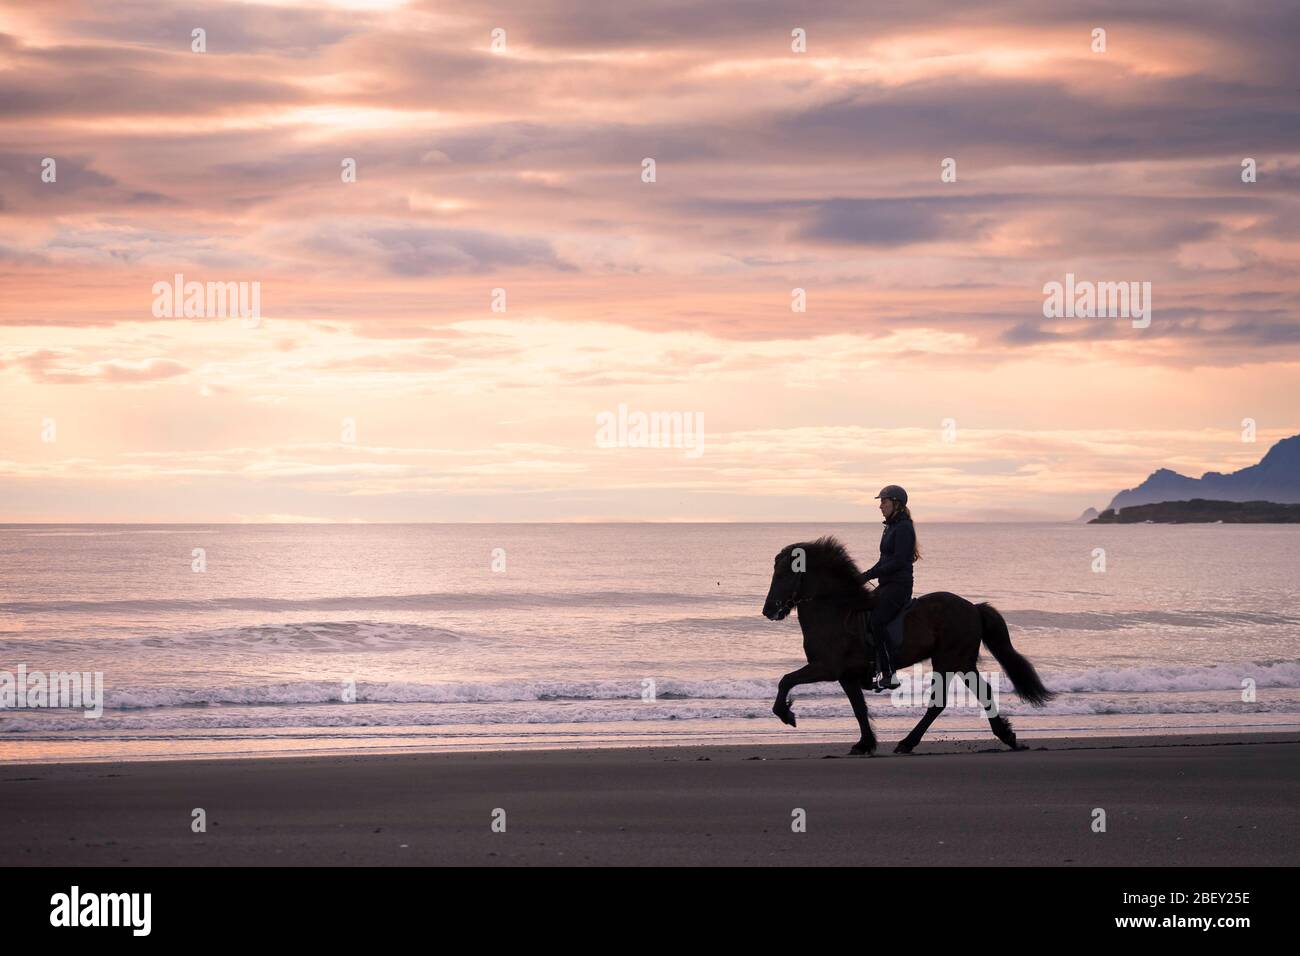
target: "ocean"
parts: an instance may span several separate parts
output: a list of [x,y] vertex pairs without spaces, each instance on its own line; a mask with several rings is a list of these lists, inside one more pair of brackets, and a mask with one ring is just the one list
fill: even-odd
[[[103,673],[103,713],[94,718],[77,709],[9,705],[0,710],[0,760],[25,762],[418,750],[424,751],[697,743],[854,742],[857,726],[837,684],[809,685],[793,692],[800,726],[786,728],[769,712],[778,678],[804,664],[797,620],[771,622],[760,615],[775,554],[786,544],[835,533],[865,569],[876,557],[880,524],[853,524],[0,525],[0,671]],[[1300,603],[1296,583],[1300,528],[1284,525],[928,524],[920,517],[916,594],[942,589],[996,605],[1006,616],[1014,643],[1060,696],[1040,711],[1004,692],[1000,704],[1025,743],[1042,736],[1295,729],[1300,726]],[[923,707],[867,694],[877,734],[891,742],[911,729]],[[950,706],[929,736],[994,741],[977,709]],[[980,669],[997,672],[997,663],[984,651]]]

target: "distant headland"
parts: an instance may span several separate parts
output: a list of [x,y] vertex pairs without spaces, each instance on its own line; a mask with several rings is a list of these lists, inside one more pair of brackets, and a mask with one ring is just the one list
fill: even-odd
[[1109,504],[1108,510],[1122,511],[1130,506],[1197,499],[1220,501],[1300,503],[1300,434],[1279,441],[1272,446],[1258,463],[1230,473],[1208,472],[1197,478],[1185,476],[1166,468],[1161,468],[1154,472],[1138,486],[1119,492]]
[[1300,523],[1300,504],[1284,504],[1265,501],[1238,502],[1202,499],[1187,500],[1128,506],[1120,509],[1107,509],[1088,523],[1257,523]]
[[1119,492],[1100,515],[1090,507],[1074,521],[1078,523],[1174,523],[1197,522],[1253,523],[1300,522],[1300,434],[1275,442],[1258,463],[1230,473],[1206,472],[1199,479],[1185,476],[1166,468],[1155,470],[1138,486]]

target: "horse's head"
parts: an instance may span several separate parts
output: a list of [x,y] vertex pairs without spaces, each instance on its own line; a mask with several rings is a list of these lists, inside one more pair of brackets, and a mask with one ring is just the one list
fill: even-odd
[[798,602],[800,586],[806,569],[806,549],[804,545],[792,544],[783,549],[775,556],[773,573],[768,594],[763,607],[763,615],[771,620],[783,620]]
[[827,536],[811,542],[793,544],[784,548],[775,558],[772,580],[763,608],[763,615],[771,620],[783,620],[800,602],[819,596],[852,588],[861,589],[858,568],[841,543],[833,537]]

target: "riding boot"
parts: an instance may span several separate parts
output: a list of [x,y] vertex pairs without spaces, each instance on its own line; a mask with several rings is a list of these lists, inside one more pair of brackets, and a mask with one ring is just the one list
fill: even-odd
[[873,690],[878,693],[897,688],[901,685],[895,675],[887,645],[887,638],[882,633],[876,641],[876,660],[879,676]]

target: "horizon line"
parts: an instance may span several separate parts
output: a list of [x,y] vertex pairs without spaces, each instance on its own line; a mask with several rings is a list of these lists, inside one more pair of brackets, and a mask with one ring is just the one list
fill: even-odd
[[[801,525],[820,523],[876,525],[884,522],[876,520],[855,520],[822,519],[755,521],[705,520],[601,520],[508,521],[371,521],[367,520],[313,521],[93,521],[0,522],[0,528],[87,526],[119,527],[142,526],[181,526],[214,525],[236,527],[265,526],[362,526],[411,525],[611,525],[644,524],[679,525],[704,524],[737,525],[765,525],[778,524]],[[962,519],[944,519],[926,520],[925,524],[1077,524],[1079,519],[994,519],[982,520]]]

